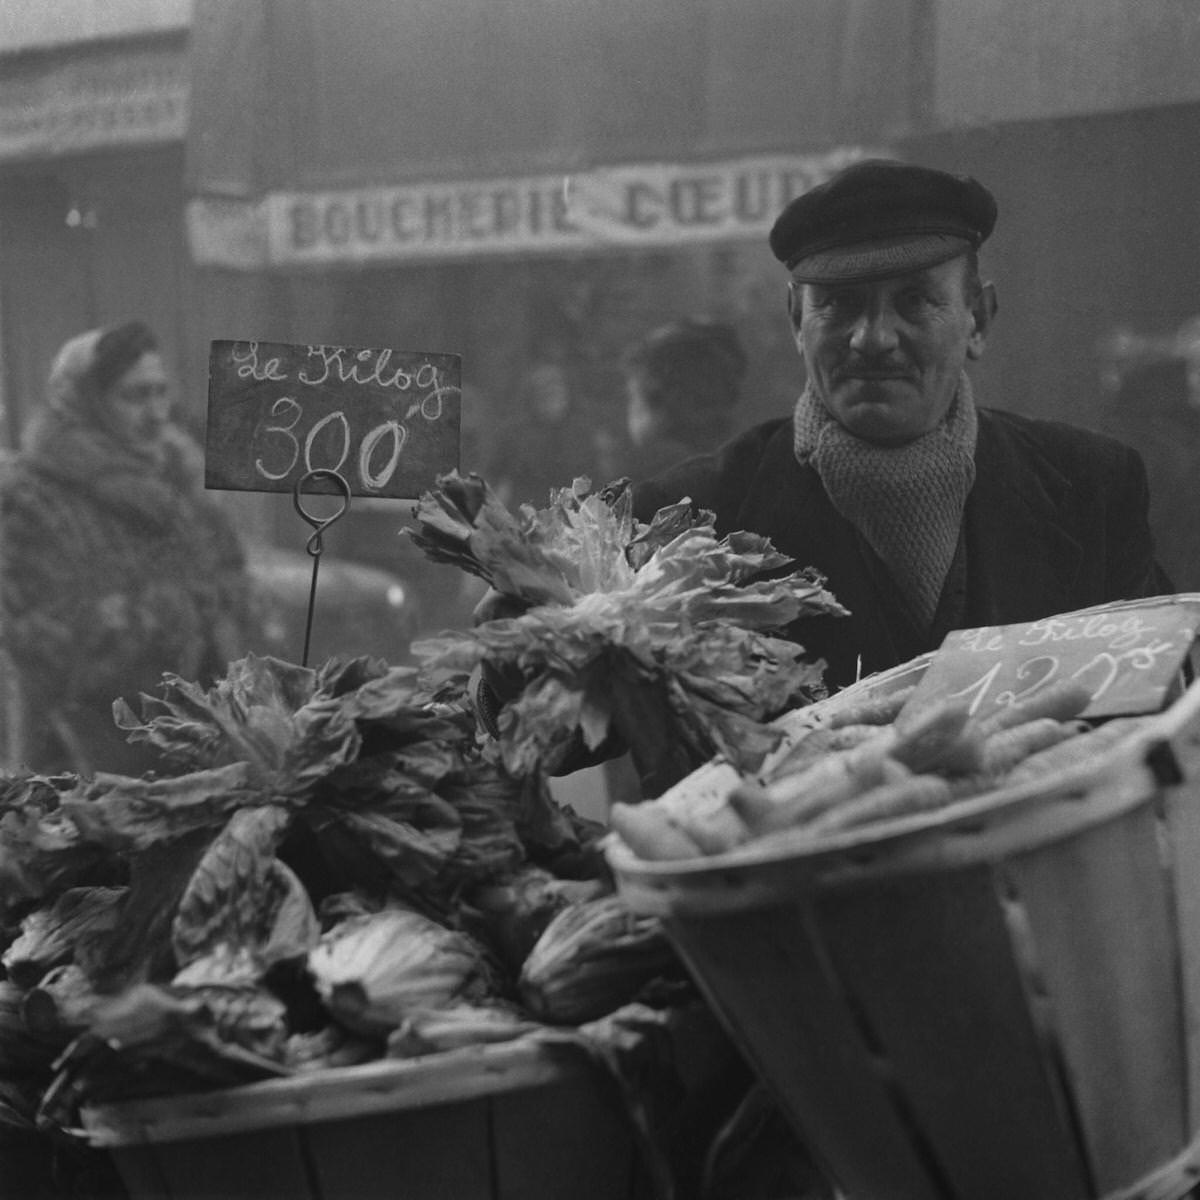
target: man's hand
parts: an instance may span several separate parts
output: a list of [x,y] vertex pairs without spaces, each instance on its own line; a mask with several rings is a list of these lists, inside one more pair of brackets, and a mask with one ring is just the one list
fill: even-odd
[[490,587],[473,609],[472,615],[473,625],[477,626],[492,620],[520,617],[529,607],[527,602],[501,592]]
[[[487,733],[494,738],[499,737],[498,717],[500,708],[521,693],[524,682],[522,675],[515,667],[502,668],[486,660],[481,661],[472,678],[470,689],[478,717]],[[493,620],[518,617],[529,607],[527,603],[489,587],[472,611],[472,622],[475,627]]]

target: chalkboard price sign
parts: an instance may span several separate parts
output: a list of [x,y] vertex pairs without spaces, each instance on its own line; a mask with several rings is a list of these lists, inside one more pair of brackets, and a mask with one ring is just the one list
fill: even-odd
[[[415,499],[434,484],[437,476],[459,466],[461,358],[454,355],[383,349],[228,340],[210,343],[205,483],[208,488],[247,491],[293,491],[298,479],[315,470],[335,471],[345,479],[352,495]],[[310,491],[337,491],[336,482],[316,480]]]
[[914,710],[936,698],[965,698],[975,715],[1031,697],[1049,685],[1066,679],[1081,682],[1091,690],[1091,700],[1083,715],[1094,718],[1158,711],[1169,697],[1200,626],[1200,606],[1168,599],[1152,603],[1135,602],[1055,616],[1024,624],[975,628],[950,632],[932,659],[907,706]]

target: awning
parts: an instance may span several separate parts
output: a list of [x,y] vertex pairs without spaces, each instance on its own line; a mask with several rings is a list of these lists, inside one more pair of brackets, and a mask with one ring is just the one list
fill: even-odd
[[481,254],[558,253],[760,235],[780,204],[862,150],[858,131],[886,128],[889,138],[906,132],[910,101],[906,72],[886,69],[907,58],[917,0],[448,0],[363,4],[360,0],[197,0],[193,31],[192,124],[188,145],[190,246],[198,263],[255,269],[391,262]]
[[179,33],[135,42],[98,42],[33,51],[5,58],[0,78],[0,163],[31,160],[126,147],[140,147],[183,142],[188,123],[188,76],[185,34]]
[[359,0],[200,0],[193,27],[193,86],[195,121],[190,167],[196,193],[254,195],[281,188],[299,190],[495,174],[523,174],[583,165],[590,155],[606,159],[652,154],[691,140],[704,76],[695,70],[700,37],[694,0],[608,0],[602,5],[552,0],[428,0],[364,4]]

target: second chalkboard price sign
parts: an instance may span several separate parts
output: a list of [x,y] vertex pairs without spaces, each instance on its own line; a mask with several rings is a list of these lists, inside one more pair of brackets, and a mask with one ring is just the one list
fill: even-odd
[[1049,617],[1028,623],[957,630],[948,635],[932,659],[907,706],[915,710],[935,698],[964,698],[975,715],[1028,698],[1055,682],[1070,679],[1084,684],[1091,692],[1091,702],[1083,715],[1094,718],[1158,711],[1172,696],[1200,625],[1200,596],[1163,597]]
[[[457,355],[325,345],[219,340],[210,344],[205,483],[211,489],[292,492],[297,481],[313,472],[334,472],[345,480],[352,495],[414,499],[434,485],[437,476],[459,466],[461,360]],[[311,490],[334,491],[336,486],[317,477]]]

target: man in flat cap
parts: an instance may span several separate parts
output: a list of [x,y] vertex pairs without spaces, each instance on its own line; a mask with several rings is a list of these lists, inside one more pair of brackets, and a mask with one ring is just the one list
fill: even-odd
[[826,660],[828,683],[838,687],[937,647],[951,629],[1018,622],[1116,600],[1173,591],[1154,558],[1145,470],[1137,453],[1116,441],[1067,425],[977,406],[965,367],[982,355],[996,309],[995,289],[980,278],[977,252],[996,224],[997,208],[990,191],[973,179],[894,160],[861,160],[788,204],[770,233],[771,250],[789,271],[788,312],[808,379],[791,416],[758,425],[710,455],[693,458],[634,488],[636,514],[645,521],[661,506],[685,498],[716,513],[718,531],[750,530],[769,537],[780,551],[821,571],[850,616],[810,618],[788,632],[813,655]]

